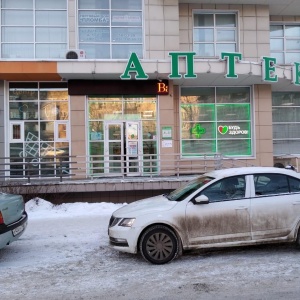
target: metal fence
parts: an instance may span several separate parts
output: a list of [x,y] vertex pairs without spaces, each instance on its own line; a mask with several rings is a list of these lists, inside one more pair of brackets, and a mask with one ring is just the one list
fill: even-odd
[[29,183],[33,180],[43,180],[47,179],[51,180],[55,179],[61,182],[67,179],[91,179],[107,177],[121,177],[123,178],[133,176],[149,177],[160,176],[177,176],[202,174],[210,170],[234,167],[254,166],[250,162],[226,157],[220,154],[208,154],[197,158],[186,155],[183,158],[181,154],[175,153],[157,155],[153,154],[141,155],[137,157],[133,157],[129,155],[93,155],[88,157],[84,156],[77,156],[27,157],[20,157],[14,158],[4,157],[0,158],[0,167],[1,165],[0,178],[3,180],[25,180]]

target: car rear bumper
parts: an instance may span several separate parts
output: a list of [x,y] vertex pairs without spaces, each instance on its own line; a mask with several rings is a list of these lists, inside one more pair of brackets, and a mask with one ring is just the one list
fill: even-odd
[[21,218],[17,221],[13,223],[7,225],[5,224],[0,225],[0,234],[7,233],[5,232],[11,231],[15,229],[20,226],[24,225],[26,222],[27,224],[28,216],[25,210]]
[[19,238],[24,232],[27,226],[28,215],[25,211],[24,212],[21,218],[17,221],[8,225],[2,224],[0,227],[0,249],[11,243]]

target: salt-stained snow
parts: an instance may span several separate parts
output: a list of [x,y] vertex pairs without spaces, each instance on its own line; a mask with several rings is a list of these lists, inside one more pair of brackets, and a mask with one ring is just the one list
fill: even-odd
[[54,206],[50,202],[40,199],[34,199],[25,204],[29,217],[27,230],[20,239],[0,251],[0,263],[1,277],[0,282],[1,300],[70,299],[150,300],[228,299],[232,300],[243,299],[286,299],[298,299],[300,291],[300,252],[291,245],[276,246],[278,245],[236,249],[226,249],[188,253],[169,264],[158,266],[147,263],[140,256],[117,252],[111,249],[108,244],[107,227],[110,216],[113,211],[125,204],[99,203],[73,203]]

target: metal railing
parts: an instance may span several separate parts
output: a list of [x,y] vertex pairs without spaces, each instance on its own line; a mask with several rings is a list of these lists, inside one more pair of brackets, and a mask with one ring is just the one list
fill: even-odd
[[48,158],[37,156],[35,157],[20,157],[14,158],[4,157],[0,157],[0,168],[1,166],[0,177],[1,179],[13,181],[14,180],[22,180],[26,179],[29,184],[33,179],[52,178],[57,178],[61,183],[63,180],[63,178],[69,178],[76,174],[71,171],[77,169],[70,167],[70,160],[73,156],[60,156]]
[[0,177],[4,180],[27,180],[28,183],[35,179],[39,180],[47,178],[49,180],[58,180],[62,182],[67,179],[90,179],[110,177],[121,177],[123,178],[133,176],[137,177],[172,176],[180,177],[186,175],[195,175],[202,174],[208,171],[218,169],[234,167],[254,166],[250,162],[226,157],[220,154],[207,154],[198,158],[193,154],[183,156],[177,153],[171,153],[169,154],[147,154],[134,157],[127,155],[102,155],[80,156],[64,156],[42,157],[18,157],[14,158],[4,157],[0,158]]

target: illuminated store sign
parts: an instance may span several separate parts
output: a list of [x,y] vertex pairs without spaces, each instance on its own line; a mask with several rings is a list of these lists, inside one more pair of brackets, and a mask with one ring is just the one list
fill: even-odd
[[240,126],[230,126],[225,125],[227,126],[218,126],[218,130],[220,134],[225,135],[225,134],[234,135],[247,135],[249,134],[249,130],[241,130]]
[[[185,79],[197,78],[197,74],[194,73],[194,56],[197,54],[194,52],[169,52],[169,56],[171,57],[171,73],[167,76],[171,79],[181,79],[183,75],[179,73],[179,59],[184,57],[186,64],[186,72],[183,76]],[[120,77],[121,79],[130,80],[132,75],[129,73],[134,73],[135,79],[147,79],[150,77],[144,71],[141,63],[136,53],[132,53],[129,59],[126,67],[124,72]],[[268,82],[277,82],[279,77],[275,74],[276,70],[276,58],[265,56],[262,59],[262,80]],[[235,68],[236,62],[242,60],[242,53],[226,52],[222,52],[220,59],[226,61],[227,61],[227,72],[225,75],[226,78],[238,78]],[[293,66],[293,83],[296,85],[300,85],[300,62],[295,62]]]

